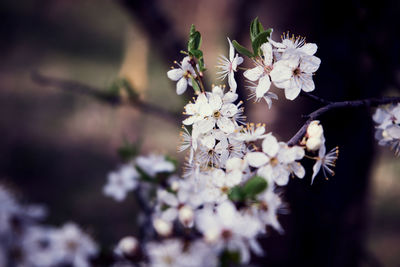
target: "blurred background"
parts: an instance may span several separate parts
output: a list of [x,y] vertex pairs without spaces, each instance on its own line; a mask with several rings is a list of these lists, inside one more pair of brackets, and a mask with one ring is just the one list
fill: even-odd
[[[132,195],[122,204],[102,196],[102,190],[107,174],[121,163],[116,152],[124,140],[142,143],[142,153],[161,152],[183,160],[176,152],[180,125],[126,106],[110,106],[90,97],[61,90],[55,86],[45,86],[32,80],[31,73],[37,72],[47,77],[60,78],[89,85],[99,90],[107,90],[118,77],[126,78],[144,100],[174,112],[181,112],[188,96],[176,97],[175,83],[168,80],[166,73],[173,61],[181,59],[180,50],[185,49],[189,27],[193,22],[202,34],[208,81],[216,83],[215,70],[218,54],[228,54],[227,36],[249,46],[248,31],[251,20],[258,16],[264,26],[274,28],[273,38],[277,41],[284,31],[307,37],[307,41],[317,43],[319,48],[316,55],[322,59],[322,64],[314,78],[316,86],[315,94],[333,101],[399,94],[400,78],[400,41],[399,28],[400,2],[395,0],[366,3],[362,1],[308,1],[182,0],[178,1],[128,0],[111,1],[103,0],[25,0],[21,1],[3,0],[0,4],[0,152],[0,182],[8,187],[22,200],[46,205],[50,214],[45,223],[59,225],[66,221],[76,221],[108,250],[124,235],[136,234],[136,204]],[[400,266],[400,162],[389,149],[377,147],[373,139],[373,124],[370,117],[372,109],[331,112],[322,117],[329,149],[337,145],[341,148],[335,176],[327,181],[319,177],[310,187],[310,173],[302,180],[292,180],[284,195],[292,213],[280,217],[287,232],[283,236],[273,233],[263,244],[269,254],[256,262],[272,266]],[[267,123],[267,130],[287,141],[304,122],[300,114],[307,114],[319,107],[305,98],[291,102],[285,100],[282,92],[275,89],[280,99],[269,111],[265,103],[245,103],[249,121]],[[240,94],[246,99],[247,93],[239,80]]]

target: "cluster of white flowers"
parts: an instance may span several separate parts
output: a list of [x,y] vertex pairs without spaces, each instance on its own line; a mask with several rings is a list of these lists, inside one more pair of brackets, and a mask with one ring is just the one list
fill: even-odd
[[305,43],[305,39],[300,37],[295,38],[291,37],[287,34],[282,37],[282,42],[276,42],[271,39],[267,42],[261,45],[262,57],[253,59],[255,67],[244,72],[244,77],[251,82],[248,88],[252,91],[252,95],[256,100],[265,99],[270,108],[273,99],[277,99],[277,95],[269,91],[272,84],[279,88],[284,89],[285,97],[290,100],[294,100],[299,95],[301,91],[310,92],[314,90],[315,86],[312,77],[313,73],[317,71],[321,61],[318,57],[314,56],[317,50],[317,45],[312,43]]
[[373,116],[373,120],[377,123],[375,137],[378,141],[379,145],[384,146],[390,146],[394,150],[396,155],[400,155],[400,104],[395,105],[391,105],[383,108],[378,108]]
[[86,267],[91,266],[89,259],[96,255],[98,250],[97,246],[88,235],[84,233],[73,223],[67,223],[63,226],[59,228],[37,224],[45,215],[45,210],[40,206],[26,206],[19,204],[9,191],[0,185],[0,256],[0,266],[14,266],[41,267],[60,266],[69,265],[77,267]]
[[[297,145],[292,146],[280,141],[271,133],[266,132],[265,124],[246,123],[242,101],[238,101],[237,86],[234,76],[243,60],[236,52],[229,38],[229,59],[221,55],[219,67],[220,79],[228,79],[229,90],[224,85],[212,87],[210,91],[196,90],[196,97],[184,107],[186,118],[182,121],[181,142],[178,152],[187,151],[188,155],[181,175],[173,174],[174,168],[168,166],[169,162],[163,156],[139,157],[109,175],[109,181],[103,192],[119,200],[124,199],[127,192],[137,187],[139,183],[148,183],[148,180],[157,181],[153,190],[148,190],[148,203],[152,206],[151,213],[152,226],[158,237],[142,243],[133,237],[122,238],[116,249],[116,253],[128,259],[134,258],[149,266],[217,266],[222,257],[239,260],[238,264],[249,264],[251,252],[257,255],[263,255],[263,250],[257,240],[272,228],[281,233],[285,232],[278,219],[278,215],[286,210],[286,206],[277,190],[289,183],[289,177],[303,178],[306,172],[300,162],[306,155],[315,161],[313,180],[321,168],[333,175],[332,167],[337,156],[331,152],[325,155],[325,140],[322,127],[318,122],[311,122],[304,140]],[[316,44],[306,44],[302,38],[289,38],[285,36],[281,42],[275,42],[270,39],[260,46],[261,55],[253,58],[254,68],[246,70],[243,75],[251,82],[253,93],[257,100],[264,98],[270,106],[272,98],[278,99],[275,94],[270,92],[271,85],[284,89],[286,97],[291,100],[297,97],[301,90],[308,92],[314,90],[312,75],[319,68],[320,60],[314,56],[317,49]],[[201,70],[194,57],[189,55],[184,58],[178,68],[168,71],[168,77],[177,82],[177,94],[183,93],[188,85],[201,84]],[[143,252],[145,256],[138,259],[139,252]],[[149,176],[145,180],[142,175]]]

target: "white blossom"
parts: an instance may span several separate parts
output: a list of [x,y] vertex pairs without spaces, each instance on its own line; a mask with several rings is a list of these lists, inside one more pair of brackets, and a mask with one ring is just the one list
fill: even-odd
[[166,173],[172,172],[176,169],[175,168],[174,164],[166,159],[164,155],[150,154],[152,155],[144,156],[140,156],[136,158],[135,162],[137,166],[147,174],[152,177],[159,173],[168,172]]
[[176,93],[179,95],[183,94],[186,91],[188,83],[191,87],[192,86],[191,77],[196,78],[196,74],[193,68],[190,63],[190,57],[186,57],[182,60],[181,64],[178,64],[179,68],[174,69],[170,70],[167,74],[168,78],[174,81],[178,81],[176,85]]
[[316,162],[313,167],[313,172],[311,184],[313,183],[314,179],[322,167],[323,174],[327,180],[327,176],[328,177],[327,173],[332,176],[334,175],[334,171],[331,169],[336,166],[336,161],[338,157],[338,151],[339,153],[338,147],[333,148],[333,149],[326,154],[326,149],[325,145],[322,145],[319,150],[318,156]]
[[137,187],[138,183],[139,174],[133,165],[134,164],[127,164],[122,166],[118,171],[112,172],[108,174],[108,180],[107,184],[103,187],[103,191],[105,195],[113,198],[117,201],[122,201],[125,199],[128,192],[133,190]]
[[241,57],[237,54],[235,54],[234,48],[229,38],[228,37],[229,47],[229,59],[222,55],[221,55],[219,60],[219,64],[220,65],[216,66],[222,70],[216,74],[220,74],[220,79],[222,80],[228,77],[228,83],[230,87],[230,89],[234,92],[236,92],[237,84],[234,78],[234,74],[237,70],[237,66],[241,64],[243,62],[243,58]]

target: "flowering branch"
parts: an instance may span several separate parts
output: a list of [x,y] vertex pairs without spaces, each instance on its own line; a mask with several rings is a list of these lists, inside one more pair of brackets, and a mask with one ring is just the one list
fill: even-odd
[[323,114],[329,111],[334,109],[347,108],[355,108],[364,106],[367,107],[383,105],[388,104],[395,104],[400,102],[400,97],[393,97],[371,98],[367,99],[350,101],[330,102],[315,96],[308,93],[301,93],[305,96],[316,100],[320,102],[329,103],[324,106],[318,109],[306,116],[308,119],[304,124],[293,137],[289,140],[288,145],[293,146],[299,143],[302,139],[306,133],[308,125],[314,120],[318,118]]
[[136,108],[140,110],[145,113],[149,113],[166,119],[171,122],[176,123],[181,123],[180,119],[181,115],[170,111],[165,109],[140,100],[139,96],[133,92],[129,96],[129,100],[126,102],[121,99],[120,96],[112,92],[108,92],[85,84],[74,81],[63,79],[45,76],[37,72],[33,72],[31,77],[34,82],[40,85],[45,86],[51,86],[56,87],[62,90],[76,93],[90,96],[103,102],[113,106],[120,105],[125,105]]

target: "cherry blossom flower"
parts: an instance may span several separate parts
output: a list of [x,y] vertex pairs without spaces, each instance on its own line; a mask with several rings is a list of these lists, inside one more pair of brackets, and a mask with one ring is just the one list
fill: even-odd
[[237,66],[241,64],[243,62],[243,58],[241,57],[237,54],[235,56],[235,51],[233,46],[229,38],[228,37],[229,47],[229,59],[222,55],[220,56],[219,61],[219,65],[216,67],[221,69],[222,70],[216,74],[220,74],[220,79],[222,80],[228,77],[228,83],[230,87],[230,89],[234,92],[236,92],[237,84],[234,78],[234,74],[237,70]]
[[176,93],[179,95],[183,94],[186,91],[188,83],[191,87],[192,86],[191,77],[196,78],[196,75],[194,70],[191,64],[190,63],[190,57],[186,57],[182,60],[181,64],[178,64],[179,68],[174,69],[170,70],[167,74],[168,78],[174,81],[178,81],[176,85]]
[[103,188],[103,193],[107,196],[114,198],[117,201],[122,201],[125,199],[128,192],[133,190],[137,187],[138,183],[137,179],[139,178],[139,174],[136,170],[133,164],[126,164],[121,167],[118,171],[111,172],[108,176],[108,180],[107,184]]
[[135,162],[136,164],[139,168],[153,178],[157,173],[161,173],[165,172],[169,173],[174,171],[175,167],[173,163],[167,160],[166,159],[164,155],[150,154],[152,155],[144,156],[140,156],[136,158]]
[[338,153],[339,153],[338,147],[336,147],[331,150],[326,154],[326,149],[325,145],[322,145],[319,150],[318,156],[316,162],[313,167],[313,173],[312,177],[311,184],[313,183],[314,179],[322,167],[323,174],[327,180],[327,176],[328,177],[327,173],[332,176],[334,175],[334,171],[331,169],[336,166],[336,161],[338,157]]
[[246,158],[249,165],[258,169],[257,174],[265,178],[270,182],[274,181],[279,186],[287,185],[290,173],[293,173],[300,178],[303,178],[305,174],[304,168],[295,160],[301,160],[304,156],[304,150],[300,147],[297,146],[289,147],[284,143],[279,143],[272,134],[267,134],[262,143],[262,148],[263,152],[250,152],[246,154]]

